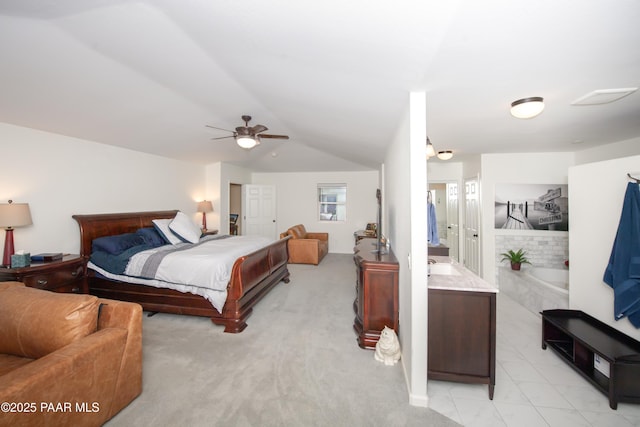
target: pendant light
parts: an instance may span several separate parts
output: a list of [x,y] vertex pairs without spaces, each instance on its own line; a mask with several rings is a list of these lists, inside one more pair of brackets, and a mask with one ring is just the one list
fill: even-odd
[[436,153],[434,148],[428,137],[427,136],[427,141],[426,154],[427,158],[430,158],[436,156]]

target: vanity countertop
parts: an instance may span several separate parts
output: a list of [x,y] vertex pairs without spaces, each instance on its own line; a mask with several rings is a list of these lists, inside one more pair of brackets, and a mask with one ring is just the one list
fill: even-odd
[[[428,288],[433,289],[482,292],[499,293],[498,288],[473,273],[457,262],[446,256],[430,256],[429,259],[435,260],[436,264],[429,264],[431,272],[428,281]],[[442,274],[437,273],[439,268],[446,270],[453,270]]]

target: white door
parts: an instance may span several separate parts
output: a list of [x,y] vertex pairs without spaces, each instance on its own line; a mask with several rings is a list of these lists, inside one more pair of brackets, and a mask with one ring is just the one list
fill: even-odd
[[477,178],[465,179],[465,213],[464,236],[464,264],[466,268],[480,276],[480,262],[479,221],[479,186]]
[[459,262],[459,215],[458,192],[458,183],[446,183],[447,203],[447,241],[449,248],[449,253],[450,257]]
[[277,239],[276,232],[276,193],[275,186],[269,185],[252,185],[248,184],[242,186],[242,191],[244,203],[242,207],[243,229],[242,235],[259,235],[274,239]]

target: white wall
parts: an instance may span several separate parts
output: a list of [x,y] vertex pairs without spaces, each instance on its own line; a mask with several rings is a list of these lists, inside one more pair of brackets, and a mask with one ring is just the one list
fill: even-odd
[[454,161],[433,161],[427,160],[427,170],[429,182],[449,182],[453,181],[461,183],[462,179],[462,162]]
[[[495,185],[502,183],[537,184],[567,184],[568,169],[574,162],[572,153],[518,153],[514,154],[482,154],[481,159],[481,194],[482,224],[481,231],[482,277],[490,283],[496,283],[495,278],[496,274],[495,241],[496,235],[507,235],[548,236],[552,234],[565,234],[568,232],[533,230],[519,230],[515,232],[511,230],[496,230],[494,206],[495,200]],[[573,225],[570,221],[568,229],[572,230]],[[572,188],[568,188],[571,196]],[[570,213],[574,207],[570,207]]]
[[222,163],[219,162],[207,165],[205,168],[205,199],[212,201],[214,211],[207,215],[207,225],[209,229],[218,229],[220,234],[228,234],[228,223],[225,228],[224,222],[221,225],[221,211],[226,208],[228,213],[228,201],[225,202],[221,197],[221,177]]
[[383,196],[385,225],[391,244],[391,248],[399,263],[399,301],[400,331],[399,336],[402,348],[402,361],[408,385],[410,404],[417,406],[427,406],[427,273],[426,268],[427,246],[426,211],[426,185],[427,179],[425,159],[426,155],[426,102],[424,93],[410,93],[409,108],[385,156],[384,171],[384,192]]
[[[253,173],[252,178],[252,184],[271,185],[276,186],[277,210],[277,228],[278,234],[297,224],[303,224],[308,231],[329,233],[329,252],[334,253],[353,253],[354,241],[353,233],[357,230],[365,228],[368,222],[376,222],[377,210],[376,190],[379,186],[379,171],[365,171],[363,172],[318,172],[296,173]],[[328,183],[343,183],[347,185],[347,220],[343,222],[339,221],[319,221],[318,214],[317,185]]]
[[[196,203],[204,198],[204,167],[88,141],[0,123],[0,139],[2,145],[3,165],[0,169],[0,200],[5,203],[8,199],[29,203],[34,225],[16,229],[14,235],[16,250],[23,249],[31,253],[48,252],[79,253],[79,229],[77,223],[70,217],[74,214],[81,214],[179,209],[193,217],[194,222],[199,223],[201,217],[196,214]],[[4,229],[0,236],[4,242]]]
[[616,143],[601,145],[593,148],[575,152],[575,165],[593,162],[597,162],[631,156],[638,155],[640,154],[640,137]]
[[618,227],[628,180],[626,174],[630,173],[636,177],[640,175],[640,155],[575,166],[569,169],[570,233],[569,237],[570,259],[570,308],[583,311],[634,338],[640,341],[640,331],[631,325],[626,318],[615,322],[613,311],[613,290],[602,280]]

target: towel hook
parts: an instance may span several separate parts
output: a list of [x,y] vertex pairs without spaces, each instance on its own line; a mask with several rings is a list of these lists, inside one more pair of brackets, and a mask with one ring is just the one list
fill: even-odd
[[634,177],[629,174],[631,173],[627,173],[627,175],[630,179],[634,180],[637,184],[640,184],[640,179]]

